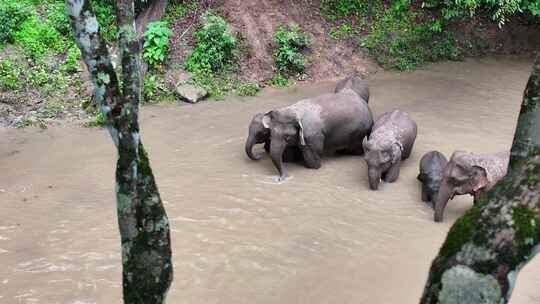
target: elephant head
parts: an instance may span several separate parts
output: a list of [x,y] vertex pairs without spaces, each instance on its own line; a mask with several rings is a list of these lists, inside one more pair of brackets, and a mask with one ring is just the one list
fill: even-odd
[[373,190],[377,190],[381,179],[386,172],[394,165],[399,163],[401,159],[402,150],[399,143],[387,141],[383,142],[369,141],[366,136],[363,141],[363,148],[365,153],[364,157],[368,166],[368,176],[370,188]]
[[270,154],[272,161],[279,173],[279,180],[283,180],[288,176],[283,165],[283,153],[287,147],[296,146],[305,146],[304,136],[302,123],[297,114],[292,111],[286,110],[275,110],[267,113],[263,116],[262,121],[264,127],[270,130]]
[[253,118],[250,124],[249,129],[249,134],[245,146],[245,151],[248,157],[253,160],[258,160],[262,157],[259,155],[253,155],[253,147],[255,144],[268,143],[270,139],[270,129],[265,127],[263,124],[263,120],[264,114],[262,113],[257,113]]
[[470,154],[462,151],[455,151],[450,160],[445,167],[443,172],[443,176],[437,197],[435,203],[434,221],[438,222],[442,221],[445,208],[449,200],[450,200],[456,195],[470,194],[475,196],[486,188],[489,183],[486,168],[475,164],[471,160]]

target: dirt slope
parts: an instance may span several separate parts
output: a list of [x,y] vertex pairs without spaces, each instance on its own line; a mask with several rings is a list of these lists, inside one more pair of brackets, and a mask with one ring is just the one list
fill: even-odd
[[320,2],[308,0],[295,1],[279,0],[221,0],[216,3],[216,8],[231,24],[234,30],[244,37],[248,52],[245,64],[242,68],[245,76],[250,79],[263,80],[271,77],[273,73],[273,61],[272,50],[274,32],[282,24],[298,24],[303,32],[308,33],[314,38],[308,54],[308,62],[306,73],[309,80],[315,80],[332,79],[356,71],[363,73],[375,70],[376,65],[368,59],[349,41],[334,41],[326,35],[327,29],[325,21],[319,13]]
[[[274,47],[273,40],[274,33],[281,24],[298,24],[302,31],[310,34],[313,38],[311,46],[307,52],[306,80],[315,81],[333,79],[357,71],[361,73],[376,71],[377,65],[370,60],[354,45],[354,41],[333,41],[327,34],[328,26],[319,11],[320,1],[316,0],[301,0],[297,1],[283,0],[219,0],[203,5],[203,9],[212,9],[227,20],[231,26],[232,31],[240,38],[244,50],[240,58],[242,77],[248,80],[259,81],[266,81],[274,75],[273,52]],[[173,24],[175,34],[172,40],[172,45],[170,57],[172,63],[182,64],[193,42],[191,36],[195,26],[188,28],[193,18],[203,13],[200,11],[193,15],[178,21]]]

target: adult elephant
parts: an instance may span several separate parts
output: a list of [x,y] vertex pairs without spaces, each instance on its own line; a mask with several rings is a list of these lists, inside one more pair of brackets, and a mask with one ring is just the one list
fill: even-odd
[[502,178],[506,175],[510,154],[509,152],[502,152],[490,154],[478,154],[461,151],[455,151],[452,155],[450,160],[444,168],[443,177],[435,204],[434,221],[439,222],[443,220],[443,214],[448,201],[456,195],[471,194],[477,199],[479,195],[489,190]]
[[369,103],[370,92],[369,90],[368,81],[364,80],[356,73],[344,79],[343,79],[337,83],[334,92],[338,93],[346,89],[351,89],[356,93],[367,103]]
[[372,114],[366,102],[356,93],[350,89],[345,89],[335,94],[326,94],[302,100],[292,105],[271,111],[262,116],[262,126],[270,131],[270,155],[273,162],[278,171],[280,181],[284,180],[287,176],[286,170],[283,165],[283,155],[287,148],[298,147],[301,152],[305,167],[315,169],[321,168],[321,156],[342,150],[355,154],[363,154],[362,140],[369,134],[373,124]]

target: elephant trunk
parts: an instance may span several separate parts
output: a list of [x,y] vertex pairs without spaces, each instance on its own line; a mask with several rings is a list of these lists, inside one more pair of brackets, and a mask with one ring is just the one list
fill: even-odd
[[259,155],[254,155],[253,152],[253,147],[256,143],[256,141],[255,136],[254,136],[250,134],[247,139],[246,142],[245,147],[245,151],[248,157],[253,160],[258,160],[262,157]]
[[434,221],[436,222],[440,222],[443,220],[443,216],[445,208],[448,202],[451,198],[453,194],[453,187],[447,182],[443,181],[438,192],[435,204]]
[[368,169],[368,174],[370,189],[373,190],[377,190],[380,182],[381,176],[381,172],[378,168],[370,167]]
[[285,149],[285,145],[286,144],[281,141],[277,140],[272,140],[270,146],[270,155],[273,163],[277,169],[279,173],[279,178],[280,180],[284,180],[287,176],[287,174],[284,167],[283,166],[283,153]]

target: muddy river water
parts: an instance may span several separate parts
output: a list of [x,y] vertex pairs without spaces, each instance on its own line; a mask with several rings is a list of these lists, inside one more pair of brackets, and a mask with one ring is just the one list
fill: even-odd
[[[416,178],[419,159],[428,150],[437,149],[448,155],[456,148],[484,153],[505,150],[510,146],[522,94],[533,59],[497,57],[438,64],[414,72],[398,73],[380,72],[370,78],[372,97],[370,105],[375,115],[397,107],[408,111],[419,124],[419,135],[411,158],[404,163],[401,176],[397,183],[384,185],[377,193],[368,189],[366,166],[361,156],[343,156],[325,159],[321,170],[310,170],[288,163],[290,179],[280,185],[273,182],[275,171],[267,157],[258,162],[248,160],[243,149],[248,123],[253,114],[332,90],[333,82],[282,89],[267,89],[255,98],[235,98],[222,102],[208,102],[192,106],[165,105],[144,107],[141,116],[143,137],[172,226],[175,279],[168,297],[170,303],[210,304],[215,303],[400,303],[418,303],[430,265],[452,222],[471,206],[471,197],[460,197],[449,203],[444,223],[434,223],[431,209],[420,201],[420,188]],[[46,130],[0,130],[0,303],[89,304],[94,303],[121,304],[121,267],[113,183],[115,152],[107,133],[102,130],[73,127],[52,127]],[[540,303],[540,259],[536,259],[521,271],[511,304]]]

